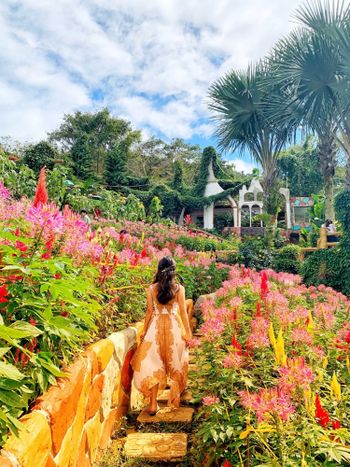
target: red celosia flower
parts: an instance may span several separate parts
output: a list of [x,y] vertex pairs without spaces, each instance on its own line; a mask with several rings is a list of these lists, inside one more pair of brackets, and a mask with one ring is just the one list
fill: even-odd
[[16,241],[15,245],[17,249],[18,249],[23,252],[26,252],[28,249],[27,244],[26,246],[23,242],[19,241]]
[[232,345],[239,355],[242,355],[242,347],[240,343],[236,340],[235,336],[232,336],[232,340],[231,341]]
[[45,168],[44,166],[41,170],[37,187],[35,197],[33,203],[33,207],[37,207],[40,205],[47,204],[48,200],[48,195],[46,187],[46,175]]
[[29,321],[32,326],[36,326],[37,322],[33,317],[30,317]]
[[54,275],[55,279],[60,279],[62,277],[60,273],[55,273]]
[[332,429],[335,430],[341,428],[341,424],[339,420],[332,420]]
[[232,467],[232,466],[231,462],[226,459],[223,464],[222,467]]
[[318,422],[323,428],[327,428],[328,424],[329,424],[330,420],[329,414],[327,410],[323,408],[318,394],[316,394],[316,398],[315,403],[316,409],[315,414]]
[[0,303],[6,303],[8,302],[8,298],[7,286],[5,285],[1,287],[0,288]]
[[63,317],[67,317],[68,316],[68,312],[67,311],[63,311],[59,314]]
[[261,274],[261,282],[260,295],[263,300],[265,300],[269,291],[268,284],[268,276],[266,271],[264,270],[262,270],[260,276]]
[[19,275],[11,275],[8,277],[9,281],[9,282],[14,283],[22,280],[23,278],[23,276]]
[[46,252],[43,254],[41,256],[42,259],[49,259],[51,256],[51,252],[47,251],[49,252]]
[[20,229],[18,228],[16,228],[15,232],[15,236],[20,236]]
[[260,302],[257,302],[256,307],[256,317],[261,317],[261,306]]
[[147,256],[147,252],[145,247],[143,247],[143,249],[141,253],[141,258],[145,258]]

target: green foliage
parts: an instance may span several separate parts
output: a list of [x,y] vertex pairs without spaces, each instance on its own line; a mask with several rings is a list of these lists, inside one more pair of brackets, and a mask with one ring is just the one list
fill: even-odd
[[129,145],[127,141],[123,141],[118,144],[116,144],[108,154],[106,162],[105,175],[104,177],[106,182],[109,187],[115,190],[122,190],[123,185],[127,185],[128,183],[127,175],[128,175],[127,167],[128,153]]
[[247,238],[240,244],[239,249],[239,254],[238,258],[239,262],[243,264],[247,267],[254,268],[258,270],[267,269],[272,268],[274,263],[274,254],[267,242],[265,238],[257,237],[250,237],[252,238]]
[[202,237],[198,236],[181,236],[176,239],[175,243],[190,251],[205,251],[228,250],[236,250],[237,243],[232,241],[226,240],[217,240],[213,238]]
[[151,201],[148,212],[148,218],[151,224],[152,223],[156,223],[160,222],[163,207],[160,200],[157,196],[154,196]]
[[209,173],[208,169],[211,162],[213,166],[214,175],[218,177],[220,168],[219,167],[218,157],[215,149],[211,146],[204,148],[200,164],[199,174],[196,181],[196,185],[194,191],[196,196],[203,197]]
[[126,199],[125,210],[125,219],[132,221],[138,221],[145,220],[146,215],[145,212],[145,208],[143,204],[135,195],[131,194],[129,194]]
[[316,286],[323,284],[332,287],[337,290],[342,290],[342,280],[339,274],[340,258],[339,253],[340,252],[333,248],[328,250],[319,250],[311,253],[305,260],[301,269],[304,281],[308,286],[312,285]]
[[93,149],[92,145],[90,141],[89,135],[85,134],[81,134],[76,140],[70,151],[70,156],[72,160],[73,164],[73,171],[76,176],[82,179],[88,179],[94,176],[93,166]]
[[173,190],[176,190],[181,193],[182,192],[184,188],[183,171],[183,166],[181,162],[182,161],[175,161],[174,164],[174,175],[173,180],[171,186]]
[[299,274],[300,270],[301,264],[299,257],[300,249],[297,245],[287,245],[276,251],[275,254],[273,264],[273,269],[279,272],[284,272],[296,274]]
[[42,167],[46,166],[47,169],[52,169],[54,164],[60,157],[59,153],[56,148],[55,148],[45,141],[42,141],[38,143],[27,148],[24,153],[23,162],[37,174],[39,173]]
[[304,280],[307,284],[312,284],[317,285],[322,283],[346,294],[350,297],[350,216],[349,212],[350,200],[350,191],[348,190],[338,194],[335,201],[335,207],[338,220],[342,223],[343,231],[343,235],[339,243],[339,247],[328,250],[320,250],[313,253],[307,258],[303,265],[302,269]]
[[[109,151],[121,142],[127,139],[135,140],[139,138],[139,132],[132,131],[130,123],[122,119],[115,118],[111,115],[109,110],[106,108],[94,113],[84,112],[78,111],[73,114],[69,114],[64,116],[63,122],[57,130],[49,134],[49,140],[62,146],[64,152],[68,154],[74,154],[73,164],[75,172],[79,173],[83,172],[83,178],[89,178],[92,169],[93,174],[100,177],[104,174],[106,159]],[[84,159],[87,165],[86,167],[87,173],[84,173]]]
[[55,202],[59,206],[64,206],[66,198],[67,190],[65,183],[66,178],[69,171],[66,167],[59,165],[60,166],[55,166],[53,170],[47,172],[46,180],[47,182],[47,187],[49,196],[49,200]]
[[307,138],[302,145],[296,145],[289,148],[281,153],[277,163],[281,178],[287,182],[287,186],[289,187],[291,196],[310,196],[313,194],[319,193],[323,187],[323,178],[320,167],[319,153],[316,146],[311,138]]

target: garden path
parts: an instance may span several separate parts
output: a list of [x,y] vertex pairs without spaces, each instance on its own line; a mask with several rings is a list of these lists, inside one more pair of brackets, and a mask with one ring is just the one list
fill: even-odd
[[[172,464],[180,466],[187,465],[188,441],[194,412],[192,395],[189,389],[182,395],[180,408],[171,410],[166,407],[169,393],[169,388],[158,395],[158,402],[160,409],[155,416],[149,416],[144,407],[138,414],[130,414],[125,438],[118,438],[113,440],[109,449],[100,462],[99,467],[126,466],[144,466],[156,461],[158,466]],[[194,356],[191,352],[189,369],[190,373],[196,370],[196,366],[194,362]]]

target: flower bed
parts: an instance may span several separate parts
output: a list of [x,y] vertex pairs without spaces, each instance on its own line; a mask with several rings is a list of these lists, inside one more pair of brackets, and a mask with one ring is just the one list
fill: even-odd
[[226,466],[246,465],[317,466],[346,464],[350,459],[350,421],[348,416],[350,407],[350,341],[349,300],[343,295],[323,286],[309,288],[302,284],[299,276],[269,271],[256,272],[245,268],[232,267],[229,278],[217,292],[215,299],[207,300],[202,304],[204,322],[200,330],[202,337],[197,353],[197,369],[194,381],[196,398],[203,400],[195,438],[194,450],[195,462]]
[[117,228],[106,225],[91,231],[78,215],[67,209],[62,212],[47,200],[44,177],[42,175],[34,202],[27,200],[13,200],[5,187],[0,183],[0,376],[0,446],[6,441],[9,428],[14,434],[19,429],[17,418],[30,408],[33,400],[63,375],[61,365],[67,363],[87,344],[116,330],[123,329],[143,317],[146,302],[144,288],[152,282],[158,259],[167,254],[174,255],[178,264],[179,275],[191,298],[218,287],[227,276],[227,268],[216,264],[208,255],[195,252],[189,252],[180,246],[170,244],[165,248],[146,236],[143,230],[146,224],[140,224],[138,236],[119,234]]

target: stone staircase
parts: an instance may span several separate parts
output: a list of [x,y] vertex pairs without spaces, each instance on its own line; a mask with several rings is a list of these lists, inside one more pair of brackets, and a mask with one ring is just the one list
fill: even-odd
[[[120,463],[112,460],[108,461],[108,454],[100,464],[96,464],[101,467],[114,466],[141,466],[156,462],[156,463],[164,466],[172,464],[179,466],[188,465],[186,461],[188,446],[188,434],[191,430],[191,425],[194,412],[194,408],[189,405],[194,403],[190,389],[184,392],[181,399],[181,406],[177,409],[171,409],[165,406],[169,395],[169,388],[158,394],[158,403],[160,408],[155,416],[150,416],[145,408],[140,411],[134,422],[129,424],[126,430],[126,437],[114,440],[109,450],[111,454],[111,459],[120,456]],[[190,372],[196,368],[193,362],[193,356],[190,354]]]

